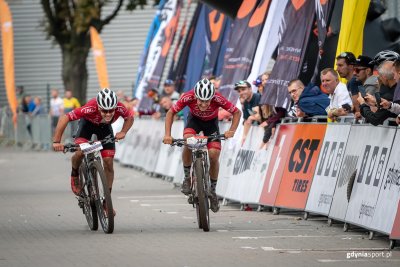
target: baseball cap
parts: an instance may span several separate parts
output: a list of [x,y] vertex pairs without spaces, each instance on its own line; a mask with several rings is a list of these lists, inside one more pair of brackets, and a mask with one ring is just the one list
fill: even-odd
[[251,86],[251,85],[248,81],[244,80],[239,80],[241,81],[236,82],[234,86],[235,90],[238,88],[247,88],[245,87],[250,88]]
[[355,61],[353,64],[353,65],[363,67],[369,68],[373,69],[374,65],[369,63],[372,61],[372,58],[371,58],[367,56],[360,55]]
[[173,80],[169,79],[167,79],[166,81],[165,79],[164,85],[174,85],[175,84]]
[[262,81],[260,77],[257,78],[257,79],[253,81],[253,85],[255,85],[257,87],[261,85],[262,83]]

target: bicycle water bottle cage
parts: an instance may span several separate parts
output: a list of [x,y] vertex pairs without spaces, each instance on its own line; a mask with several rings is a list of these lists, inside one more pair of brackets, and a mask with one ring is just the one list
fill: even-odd
[[187,140],[186,142],[188,147],[192,149],[200,149],[206,146],[207,144],[207,137],[201,136],[192,136],[194,137],[187,138]]
[[100,141],[97,141],[91,144],[89,143],[83,143],[79,145],[81,150],[85,155],[88,154],[98,151],[99,151],[103,149],[103,147]]

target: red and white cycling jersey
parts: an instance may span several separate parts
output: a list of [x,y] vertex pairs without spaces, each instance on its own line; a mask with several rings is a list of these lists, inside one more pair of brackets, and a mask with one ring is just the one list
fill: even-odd
[[204,121],[208,121],[213,119],[218,116],[218,111],[220,107],[232,114],[238,110],[236,106],[235,106],[224,97],[220,93],[216,92],[210,103],[209,107],[204,111],[200,110],[197,104],[197,99],[195,95],[194,89],[183,94],[179,100],[172,106],[171,110],[175,113],[181,111],[184,107],[188,106],[192,115]]
[[[99,125],[100,123],[104,123],[104,122],[100,113],[96,99],[97,98],[94,98],[90,100],[85,105],[70,112],[66,114],[68,117],[70,122],[71,121],[78,120],[78,119],[83,118],[89,121],[94,124]],[[118,102],[117,105],[113,118],[111,122],[111,123],[118,119],[119,117],[123,117],[125,119],[129,117],[133,117],[133,111],[128,110],[122,103]]]

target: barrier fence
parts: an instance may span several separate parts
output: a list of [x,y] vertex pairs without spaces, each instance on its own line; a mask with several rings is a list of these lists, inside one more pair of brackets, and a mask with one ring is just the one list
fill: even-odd
[[[400,148],[395,145],[399,143],[400,133],[395,127],[385,126],[373,126],[368,124],[336,123],[323,123],[317,122],[293,122],[280,124],[267,149],[260,149],[263,131],[260,127],[252,127],[244,144],[241,146],[239,142],[240,137],[224,141],[221,151],[219,181],[217,187],[217,194],[226,200],[231,200],[246,204],[253,204],[272,207],[276,213],[282,208],[323,215],[331,219],[344,222],[345,226],[354,225],[362,227],[371,231],[389,235],[392,241],[400,238]],[[134,166],[148,172],[168,177],[176,184],[180,184],[183,178],[181,159],[181,148],[167,146],[162,144],[162,136],[164,132],[164,122],[152,120],[136,120],[132,129],[124,142],[119,145],[123,147],[119,161],[123,164]],[[177,138],[182,137],[183,121],[178,121],[173,124],[172,135]],[[156,159],[156,167],[145,166],[144,161]],[[123,121],[118,121],[113,127],[121,127]],[[220,127],[224,129],[230,125],[222,123]]]
[[[400,133],[396,127],[384,126],[373,126],[368,124],[336,123],[322,123],[317,122],[290,122],[280,124],[266,149],[259,149],[264,131],[258,127],[252,127],[244,144],[240,144],[240,136],[224,141],[221,149],[219,181],[217,187],[217,194],[225,200],[231,200],[246,204],[272,207],[277,214],[280,208],[297,210],[326,216],[331,220],[344,222],[345,226],[354,225],[368,229],[371,233],[378,232],[389,236],[392,244],[393,240],[400,239],[400,147],[396,145],[400,142]],[[134,125],[128,133],[123,141],[117,143],[115,158],[120,164],[137,168],[149,174],[163,176],[178,186],[183,181],[183,169],[181,159],[182,148],[163,145],[164,122],[159,120],[145,119],[135,119]],[[10,114],[3,110],[0,113],[0,135],[2,139],[15,142],[29,142],[43,146],[51,146],[50,118],[46,116],[30,118],[31,134],[27,128],[28,123],[26,115],[19,114],[17,128],[13,126]],[[172,136],[176,138],[182,137],[183,129],[183,121],[175,121],[172,130]],[[113,124],[114,132],[118,132],[123,123],[122,118]],[[220,124],[221,132],[230,125],[226,123]]]

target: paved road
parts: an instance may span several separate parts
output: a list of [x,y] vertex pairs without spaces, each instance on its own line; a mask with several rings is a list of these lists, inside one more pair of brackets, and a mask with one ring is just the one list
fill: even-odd
[[[190,267],[205,266],[326,266],[400,266],[400,248],[388,252],[388,237],[378,237],[370,241],[366,232],[361,230],[355,230],[345,233],[340,223],[331,227],[327,226],[326,218],[315,217],[305,221],[301,219],[302,214],[291,212],[274,215],[268,212],[258,212],[240,211],[237,205],[225,205],[219,213],[211,215],[211,232],[205,233],[198,229],[194,210],[186,201],[185,197],[168,182],[147,176],[133,169],[116,166],[116,179],[113,191],[113,201],[117,214],[114,233],[108,236],[101,231],[90,231],[73,195],[70,190],[68,175],[70,171],[69,162],[70,155],[48,152],[24,152],[1,147],[0,152],[0,266],[164,266]],[[359,252],[361,256],[355,260],[355,252]]]

